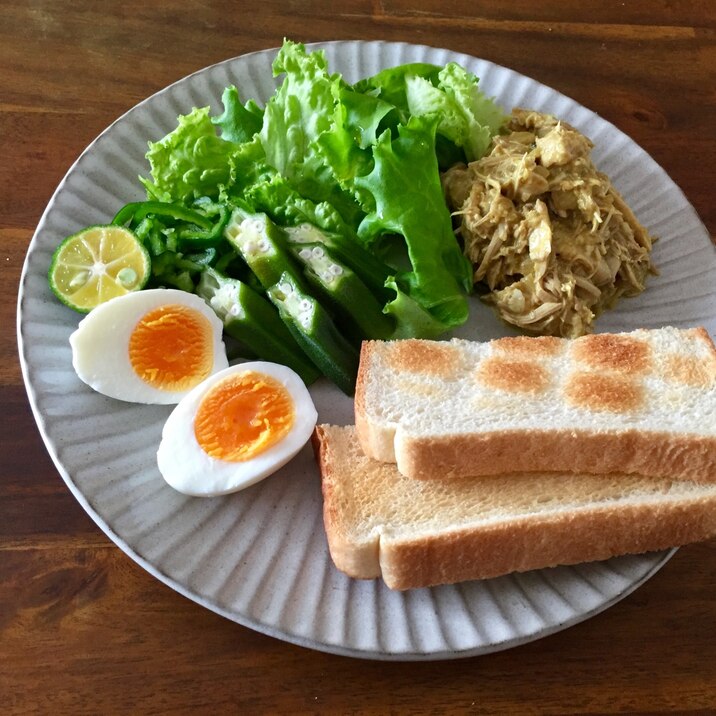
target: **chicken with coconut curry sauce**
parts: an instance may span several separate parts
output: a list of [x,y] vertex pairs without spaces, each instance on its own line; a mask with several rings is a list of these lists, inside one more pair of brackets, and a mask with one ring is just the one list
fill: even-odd
[[608,177],[596,169],[590,157],[592,142],[572,127],[550,115],[515,108],[509,118],[505,134],[494,137],[489,154],[467,166],[458,164],[443,174],[443,184],[447,201],[457,220],[465,254],[473,264],[475,284],[483,283],[488,291],[482,298],[494,307],[503,320],[533,334],[576,337],[592,332],[595,318],[606,309],[612,308],[621,296],[636,296],[644,290],[647,274],[656,273],[650,257],[653,239],[639,222],[612,185]]

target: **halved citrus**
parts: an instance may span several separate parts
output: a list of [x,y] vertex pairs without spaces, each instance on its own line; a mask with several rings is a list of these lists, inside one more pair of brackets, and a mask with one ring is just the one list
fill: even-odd
[[101,225],[87,228],[65,239],[59,246],[53,255],[48,275],[50,287],[57,297],[70,308],[86,314],[98,305],[118,296],[143,288],[149,279],[151,264],[149,254],[139,239],[129,230],[123,227],[111,225]]

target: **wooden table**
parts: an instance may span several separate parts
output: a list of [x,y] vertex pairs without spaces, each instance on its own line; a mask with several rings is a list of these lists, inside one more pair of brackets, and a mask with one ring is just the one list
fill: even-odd
[[14,329],[17,285],[26,249],[46,202],[76,156],[109,123],[140,100],[185,75],[222,59],[280,44],[284,36],[303,41],[370,38],[430,44],[480,56],[512,68],[556,88],[610,120],[645,148],[683,189],[713,235],[716,230],[716,98],[714,94],[716,4],[706,0],[685,2],[613,1],[583,3],[398,0],[286,1],[180,3],[26,0],[0,8],[0,268],[2,443],[0,494],[0,703],[5,714],[222,713],[646,712],[716,708],[716,541],[682,549],[648,584],[607,612],[564,632],[512,650],[479,658],[433,663],[377,663],[314,652],[250,631],[194,604],[151,577],[110,542],[76,503],[48,458],[30,412],[18,365]]

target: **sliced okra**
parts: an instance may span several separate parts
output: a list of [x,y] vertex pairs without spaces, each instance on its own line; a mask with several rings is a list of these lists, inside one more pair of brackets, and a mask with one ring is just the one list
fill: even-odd
[[320,376],[320,371],[309,359],[298,344],[272,304],[240,280],[227,277],[212,269],[208,268],[203,272],[197,288],[197,294],[206,300],[222,321],[225,332],[244,345],[260,358],[285,365],[293,369],[307,385],[313,382]]
[[293,253],[305,267],[304,272],[308,280],[358,328],[357,334],[362,338],[384,340],[390,337],[394,329],[393,320],[383,312],[382,305],[357,274],[335,257],[326,245],[318,243],[296,243],[291,246]]
[[293,227],[284,228],[289,245],[311,244],[320,243],[326,246],[335,258],[355,272],[358,276],[375,295],[378,301],[384,304],[394,298],[393,292],[385,285],[387,280],[393,275],[394,271],[364,246],[355,240],[338,233],[326,232],[311,224],[306,223]]
[[285,272],[276,284],[267,290],[267,295],[278,309],[279,313],[298,343],[306,354],[317,367],[347,395],[354,394],[359,358],[358,353],[355,349],[338,330],[329,314],[315,297],[304,291],[291,273]]
[[251,214],[237,207],[233,213],[224,231],[224,236],[242,257],[259,280],[265,289],[276,284],[285,271],[295,270],[296,266],[286,244],[285,234],[264,213]]

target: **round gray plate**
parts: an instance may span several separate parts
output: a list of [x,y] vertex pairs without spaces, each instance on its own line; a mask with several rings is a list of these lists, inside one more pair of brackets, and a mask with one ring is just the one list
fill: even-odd
[[[136,177],[149,171],[144,157],[148,140],[157,140],[175,127],[177,115],[206,104],[219,111],[222,89],[233,82],[244,98],[268,99],[275,87],[270,66],[276,51],[265,51],[229,60],[189,76],[144,101],[115,122],[88,147],[62,181],[44,213],[29,248],[20,287],[18,325],[22,367],[30,402],[47,449],[72,493],[111,539],[149,572],[184,595],[227,618],[281,639],[328,652],[377,659],[436,659],[481,654],[514,646],[568,627],[614,604],[649,578],[670,558],[672,551],[402,593],[390,591],[379,581],[353,581],[333,568],[323,532],[319,475],[308,447],[286,468],[258,485],[231,496],[212,499],[187,498],[166,486],[156,467],[155,455],[164,421],[171,407],[126,404],[98,395],[81,383],[72,369],[68,339],[79,317],[54,300],[47,287],[46,274],[51,254],[62,238],[85,226],[107,222],[124,203],[144,198]],[[703,225],[678,188],[647,154],[613,126],[561,94],[508,69],[464,55],[422,46],[374,42],[337,42],[324,45],[331,67],[353,81],[389,66],[416,61],[440,64],[455,60],[480,77],[483,90],[497,98],[506,110],[516,105],[552,112],[585,132],[596,144],[594,156],[598,166],[609,174],[643,223],[659,238],[653,255],[662,272],[640,297],[623,301],[617,310],[600,319],[599,330],[615,331],[669,324],[682,326],[705,325],[714,335],[716,255]],[[352,402],[327,383],[321,381],[312,390],[321,422],[352,423]],[[474,306],[474,319],[458,334],[480,340],[505,333],[486,308]]]

